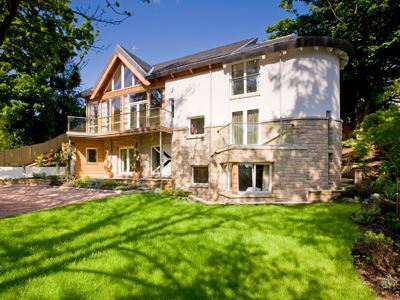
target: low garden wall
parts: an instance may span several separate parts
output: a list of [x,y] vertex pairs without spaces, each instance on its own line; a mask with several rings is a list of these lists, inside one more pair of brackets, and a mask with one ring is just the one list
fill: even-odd
[[58,169],[55,167],[32,167],[26,166],[28,167],[0,167],[0,180],[3,179],[11,179],[26,178],[30,178],[34,177],[34,173],[38,174],[43,173],[45,173],[47,177],[48,176],[61,176],[65,175],[65,167],[59,167]]

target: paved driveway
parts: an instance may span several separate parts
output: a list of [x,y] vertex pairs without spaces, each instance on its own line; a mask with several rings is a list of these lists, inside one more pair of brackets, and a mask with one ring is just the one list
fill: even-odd
[[5,186],[0,186],[0,217],[9,216],[31,211],[59,206],[68,204],[81,202],[87,200],[106,197],[106,196],[115,195],[116,193],[112,191],[99,191],[84,189],[80,189],[39,185],[35,186],[17,185],[9,185]]

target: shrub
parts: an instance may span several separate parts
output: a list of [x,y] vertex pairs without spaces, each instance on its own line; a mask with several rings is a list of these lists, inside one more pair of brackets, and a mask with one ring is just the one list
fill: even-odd
[[40,172],[42,173],[34,173],[31,175],[35,178],[39,178],[44,179],[46,178],[46,173],[44,172]]
[[93,187],[93,179],[87,176],[86,177],[82,177],[74,180],[74,186],[79,188],[82,187]]
[[104,189],[113,189],[117,186],[122,184],[110,179],[106,179],[104,180],[100,180],[96,182],[95,187],[95,188]]
[[400,281],[396,278],[398,277],[394,277],[390,274],[388,274],[384,279],[380,281],[380,286],[384,289],[394,291],[396,287],[399,282]]
[[185,198],[189,196],[189,193],[188,193],[181,189],[168,189],[166,190],[162,190],[161,193],[164,196],[176,197],[181,198]]
[[358,210],[354,213],[352,217],[353,221],[357,224],[365,225],[367,224],[371,224],[376,218],[378,216],[382,213],[379,207],[373,207],[371,208],[362,208]]
[[350,186],[348,186],[342,194],[342,198],[343,197],[353,198],[357,196],[363,199],[365,199],[375,192],[375,189],[372,183],[368,181],[362,183]]
[[377,234],[370,230],[365,232],[362,238],[358,242],[356,246],[356,250],[365,260],[367,262],[371,264],[376,268],[382,271],[396,271],[398,267],[399,259],[399,255],[395,252],[394,247],[394,241],[381,233]]
[[44,156],[45,155],[41,154],[40,155],[36,157],[35,161],[39,167],[42,167],[44,162]]
[[396,182],[389,178],[387,175],[383,174],[376,180],[376,187],[379,192],[383,194],[388,198],[391,199],[395,199],[397,191]]
[[385,215],[385,217],[384,221],[387,227],[391,230],[395,232],[399,232],[400,234],[400,217],[398,216],[394,213],[389,213]]

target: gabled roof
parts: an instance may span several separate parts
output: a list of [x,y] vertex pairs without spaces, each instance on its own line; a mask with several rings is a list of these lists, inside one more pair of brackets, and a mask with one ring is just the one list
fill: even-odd
[[131,62],[133,66],[134,65],[139,69],[146,75],[151,71],[152,67],[151,65],[141,59],[137,56],[132,53],[125,48],[118,44],[117,43],[117,47],[119,47],[124,51],[121,51],[122,56],[123,55],[127,54],[128,55],[127,60],[128,58]]

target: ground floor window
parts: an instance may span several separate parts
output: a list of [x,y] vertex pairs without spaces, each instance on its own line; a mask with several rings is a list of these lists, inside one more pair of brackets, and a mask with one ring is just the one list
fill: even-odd
[[87,148],[86,151],[86,155],[87,163],[97,163],[97,148]]
[[248,163],[244,164],[238,164],[238,188],[239,192],[270,192],[272,188],[272,170],[271,165],[267,164],[257,164]]
[[205,184],[203,183],[208,183],[208,175],[209,177],[208,170],[208,166],[194,166],[192,167],[192,171],[193,177],[192,175],[193,181],[193,183],[200,183]]
[[128,173],[133,172],[133,168],[134,152],[136,150],[132,147],[133,148],[124,148],[120,149],[120,172],[123,173]]

